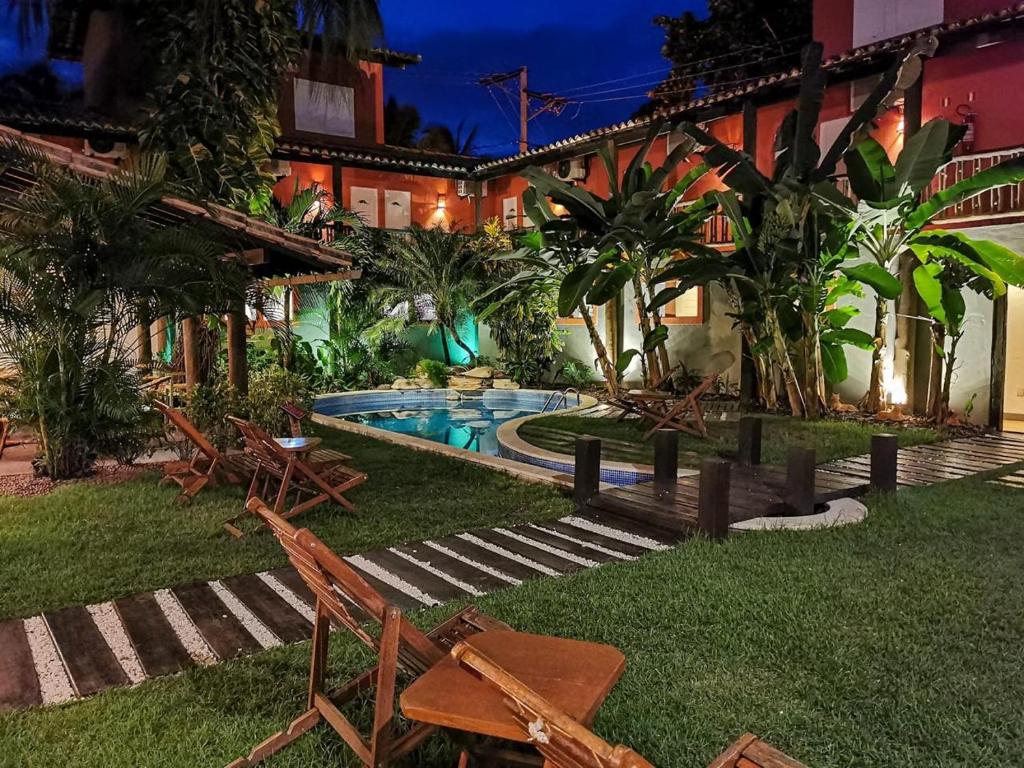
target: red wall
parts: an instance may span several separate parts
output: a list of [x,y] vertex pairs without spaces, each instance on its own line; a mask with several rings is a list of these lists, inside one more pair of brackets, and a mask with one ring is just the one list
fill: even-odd
[[824,56],[827,58],[848,50],[852,47],[853,25],[853,0],[814,0],[813,11],[813,39],[821,42],[824,47]]

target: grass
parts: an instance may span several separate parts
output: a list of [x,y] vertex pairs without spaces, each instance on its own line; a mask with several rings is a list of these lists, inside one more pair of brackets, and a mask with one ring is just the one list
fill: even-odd
[[[1024,633],[1024,560],[1019,543],[1024,537],[1020,492],[974,480],[901,491],[895,499],[870,499],[872,514],[865,524],[834,530],[745,534],[720,545],[694,540],[675,550],[557,580],[538,580],[480,599],[483,608],[521,629],[612,643],[625,651],[628,670],[598,715],[594,728],[609,741],[627,743],[658,766],[704,766],[740,733],[751,729],[814,768],[887,768],[898,765],[971,766],[981,768],[1018,764],[1024,729],[1024,666],[1019,662]],[[303,706],[307,643],[101,695],[75,704],[0,717],[0,764],[30,768],[59,764],[103,768],[152,764],[168,768],[226,763],[283,724]],[[322,727],[268,763],[269,768],[355,764],[336,737]],[[352,642],[340,641],[332,658],[336,674],[353,673],[365,659]],[[436,738],[415,758],[418,765],[451,766],[452,754]],[[419,624],[439,614],[413,616]]]
[[[936,441],[940,437],[935,430],[927,428],[903,428],[882,424],[875,425],[850,421],[832,420],[805,421],[781,416],[763,416],[762,461],[768,464],[785,464],[788,450],[792,446],[814,447],[818,463],[869,452],[871,434],[895,431],[903,447]],[[538,447],[572,454],[574,436],[586,434],[601,438],[608,443],[602,447],[602,456],[607,460],[649,464],[653,463],[653,441],[644,441],[643,436],[650,425],[638,419],[630,419],[620,422],[610,419],[573,416],[549,416],[528,422],[518,429],[520,437]],[[709,436],[706,440],[680,432],[679,441],[681,467],[697,467],[702,457],[734,453],[737,446],[738,421],[708,421]]]
[[[0,497],[0,619],[26,616],[63,606],[106,600],[149,589],[255,571],[287,562],[272,535],[256,534],[237,541],[222,531],[221,523],[241,510],[245,489],[225,487],[203,490],[189,507],[175,503],[176,487],[158,487],[158,475],[148,474],[130,482],[111,486],[77,484],[61,487],[48,495],[32,498]],[[353,516],[332,505],[322,505],[296,519],[311,528],[340,553],[352,553],[498,523],[556,518],[571,511],[571,501],[552,488],[522,482],[479,466],[338,431],[323,429],[324,444],[355,456],[353,464],[368,473],[369,480],[350,494],[359,511]]]

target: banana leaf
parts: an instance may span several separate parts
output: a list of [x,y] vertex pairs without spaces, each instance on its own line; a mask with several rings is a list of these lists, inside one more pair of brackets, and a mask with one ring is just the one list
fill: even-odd
[[948,207],[961,203],[977,195],[996,187],[1024,182],[1024,155],[1004,162],[973,175],[934,195],[927,201],[916,208],[907,216],[906,225],[909,229],[918,229],[924,226]]

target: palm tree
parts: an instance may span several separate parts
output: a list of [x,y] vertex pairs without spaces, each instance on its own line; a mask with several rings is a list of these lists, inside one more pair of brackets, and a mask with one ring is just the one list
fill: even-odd
[[465,121],[460,121],[454,133],[449,127],[438,124],[428,126],[417,145],[421,149],[431,150],[450,154],[469,155],[473,154],[479,127],[475,126],[464,136]]
[[416,136],[419,131],[421,123],[421,117],[416,106],[409,104],[400,104],[395,97],[391,96],[386,103],[384,110],[385,144],[403,147],[412,147],[416,145]]
[[406,301],[411,310],[429,323],[432,332],[440,331],[446,364],[451,365],[452,361],[446,334],[450,334],[455,343],[465,351],[473,363],[477,355],[459,335],[457,322],[469,309],[481,286],[481,259],[462,234],[440,228],[426,229],[415,225],[406,232],[393,237],[389,247],[377,263],[383,272],[381,292],[394,305]]
[[16,169],[35,178],[38,184],[20,194],[4,192],[0,203],[0,362],[18,371],[15,414],[35,428],[40,437],[39,470],[56,478],[88,474],[97,453],[106,452],[128,461],[141,450],[146,434],[141,430],[146,419],[129,338],[140,317],[224,311],[230,303],[242,300],[247,273],[242,266],[223,259],[227,247],[190,226],[155,228],[142,217],[149,207],[174,191],[166,180],[166,159],[146,157],[100,181],[86,180],[67,169],[54,167],[13,140],[0,143],[0,170]]

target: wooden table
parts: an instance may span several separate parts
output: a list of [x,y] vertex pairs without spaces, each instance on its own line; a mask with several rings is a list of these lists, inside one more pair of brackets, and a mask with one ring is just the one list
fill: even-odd
[[[474,635],[464,641],[487,656],[551,703],[582,724],[589,725],[601,705],[624,671],[625,658],[619,650],[610,646],[555,637],[534,635],[506,630],[493,630]],[[528,736],[517,723],[499,691],[461,667],[451,656],[447,656],[409,686],[400,696],[400,706],[405,716],[413,720],[511,741],[528,742]]]
[[279,445],[286,451],[299,455],[301,458],[318,447],[323,440],[319,437],[284,437],[280,438],[274,438],[275,442]]

